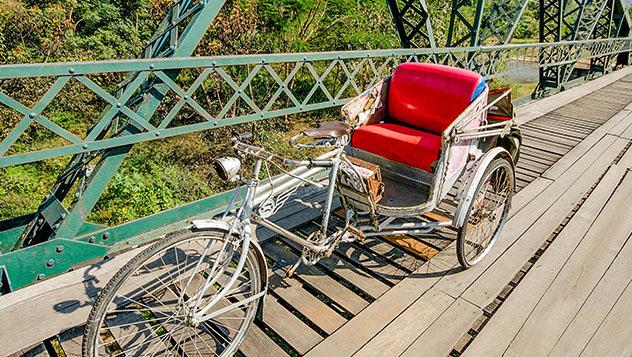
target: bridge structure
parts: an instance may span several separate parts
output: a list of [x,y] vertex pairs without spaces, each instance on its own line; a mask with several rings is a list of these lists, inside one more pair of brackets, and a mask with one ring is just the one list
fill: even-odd
[[[111,228],[85,221],[107,185],[137,143],[289,115],[337,107],[389,74],[402,61],[443,63],[475,70],[491,79],[536,66],[540,77],[531,102],[519,108],[517,120],[523,124],[525,144],[517,175],[519,189],[507,234],[487,264],[455,274],[450,231],[440,232],[441,237],[399,237],[343,246],[334,256],[314,267],[305,267],[296,279],[283,279],[273,272],[296,259],[297,248],[266,231],[258,235],[274,268],[270,275],[271,291],[266,301],[267,318],[254,326],[242,350],[245,355],[390,353],[416,355],[421,351],[460,354],[469,351],[501,353],[514,345],[518,353],[528,341],[528,332],[511,320],[511,311],[494,318],[510,295],[529,295],[518,288],[524,277],[535,276],[530,287],[543,280],[552,287],[556,280],[550,274],[528,275],[559,237],[576,234],[576,245],[558,248],[555,272],[573,276],[574,266],[565,271],[563,262],[571,260],[574,249],[586,244],[580,238],[606,233],[605,212],[617,216],[626,212],[621,199],[629,190],[632,77],[628,75],[632,52],[631,21],[623,0],[539,0],[540,43],[512,44],[511,39],[530,1],[453,0],[447,32],[434,28],[425,0],[386,0],[403,48],[382,50],[201,57],[190,56],[223,5],[223,1],[177,0],[138,60],[0,66],[0,107],[5,125],[12,125],[0,141],[0,169],[68,156],[66,167],[35,213],[0,222],[0,322],[20,321],[27,330],[0,332],[0,340],[16,342],[0,346],[0,354],[12,353],[44,340],[48,353],[58,340],[70,351],[73,337],[61,338],[58,333],[83,322],[89,305],[106,277],[141,246],[187,224],[191,219],[216,215],[224,209],[232,192],[225,192]],[[72,90],[81,90],[104,103],[102,115],[89,124],[89,131],[78,134],[47,117],[47,109]],[[306,197],[319,201],[322,193],[299,190],[302,197],[276,216],[278,221],[304,235],[314,228],[318,210],[301,204]],[[27,147],[19,141],[32,125],[64,140],[56,147]],[[2,89],[2,83],[16,83],[42,89],[40,98],[32,103]],[[605,311],[583,346],[593,348],[591,337],[600,333],[602,325],[621,323]],[[623,252],[628,225],[611,234],[622,237],[611,249]],[[486,350],[492,331],[499,333],[507,326],[506,336],[492,344],[497,350]],[[616,254],[602,259],[602,275],[621,258]],[[216,102],[202,102],[200,92],[212,90],[219,94]],[[45,326],[27,321],[39,321],[34,313],[60,320]],[[266,93],[251,92],[251,83],[264,83],[271,89]],[[545,291],[524,299],[556,299]],[[564,328],[571,328],[582,307],[577,308]],[[546,311],[534,300],[531,306],[542,318]],[[587,255],[573,258],[579,267],[588,262]],[[563,328],[551,349],[566,336]],[[182,120],[184,112],[193,113],[194,119]],[[40,313],[52,300],[54,309]],[[620,309],[614,296],[610,307]],[[628,299],[624,289],[616,296]],[[593,233],[592,223],[602,230]],[[593,303],[588,293],[583,301]],[[595,280],[592,289],[603,282]]]

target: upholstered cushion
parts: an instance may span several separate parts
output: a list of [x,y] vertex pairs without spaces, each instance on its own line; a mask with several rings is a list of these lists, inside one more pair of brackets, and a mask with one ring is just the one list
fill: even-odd
[[477,73],[458,68],[435,64],[419,63],[404,63],[397,67],[390,80],[387,107],[387,121],[403,123],[415,128],[441,135],[444,131],[467,107],[485,88],[485,83],[482,77]]
[[431,172],[433,171],[432,164],[438,159],[441,148],[441,136],[431,133],[425,132],[401,125],[390,123],[381,123],[362,126],[353,133],[351,146],[367,151],[394,161],[402,163],[422,169]]

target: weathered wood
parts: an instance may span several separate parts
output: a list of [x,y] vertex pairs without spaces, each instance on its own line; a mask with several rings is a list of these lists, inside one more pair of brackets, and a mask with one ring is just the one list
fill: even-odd
[[628,285],[616,304],[605,319],[598,330],[592,337],[586,348],[582,352],[582,356],[628,356],[632,355],[632,345],[630,342],[632,339],[632,315],[629,310],[632,305],[632,285]]
[[[557,356],[580,355],[582,349],[586,346],[605,318],[613,307],[617,302],[632,279],[632,245],[629,237],[628,240],[604,275],[591,293],[589,297],[584,303],[553,348],[550,355]],[[629,315],[632,304],[625,313]]]
[[393,284],[395,284],[410,274],[402,269],[389,263],[388,261],[377,254],[361,248],[353,244],[347,243],[342,243],[335,253],[342,255],[362,268],[370,271],[375,275]]
[[77,357],[81,356],[82,340],[84,330],[84,326],[79,326],[74,328],[67,330],[59,334],[59,340],[63,350],[67,357]]
[[[299,278],[303,280],[321,292],[345,309],[354,314],[359,313],[362,309],[368,305],[368,302],[350,290],[346,287],[327,275],[321,270],[314,266],[310,266],[301,264],[296,272]],[[264,247],[266,254],[277,262],[277,266],[283,260],[284,264],[291,265],[300,258],[293,253],[288,251],[277,244],[266,244]]]
[[401,235],[388,235],[381,238],[386,241],[421,259],[429,260],[437,254],[439,253],[439,250],[421,241],[409,236]]
[[[560,272],[516,336],[506,352],[511,355],[523,355],[527,353],[537,355],[547,354],[563,332],[618,253],[632,231],[632,220],[624,220],[612,225],[612,217],[619,215],[623,217],[632,217],[632,207],[629,203],[629,199],[632,195],[632,175],[628,175],[624,180],[595,222],[578,248],[571,256],[565,266]],[[535,345],[532,341],[539,341]]]
[[243,342],[239,350],[245,355],[249,357],[276,357],[287,356],[287,353],[266,335],[266,333],[256,326],[250,326]]
[[357,352],[358,356],[396,356],[400,354],[430,325],[454,302],[454,299],[441,291],[434,291],[425,296],[429,298],[422,300],[418,300],[405,310],[406,311],[394,320]]
[[299,281],[293,278],[283,278],[273,272],[269,277],[269,288],[282,299],[293,306],[298,311],[305,316],[328,334],[332,333],[346,322],[346,319],[337,313],[324,303],[304,289]]
[[298,318],[278,303],[277,299],[269,295],[265,298],[264,315],[264,322],[292,346],[295,350],[301,354],[305,353],[324,338],[306,325]]
[[[377,298],[389,289],[389,286],[373,277],[350,263],[335,255],[331,256],[331,257],[323,259],[318,263],[318,267],[334,273],[366,293],[373,298]],[[298,245],[290,241],[284,240],[285,243],[299,249]]]
[[491,319],[487,326],[483,329],[467,350],[467,355],[476,356],[483,355],[490,356],[502,354],[522,325],[524,321],[537,303],[573,251],[581,241],[603,207],[618,184],[623,172],[619,170],[612,170],[608,173],[542,257],[521,282]]
[[482,311],[474,305],[458,297],[454,302],[437,320],[432,323],[430,327],[423,332],[405,351],[401,356],[406,357],[429,356],[447,356],[463,334],[466,333],[474,321],[482,315]]
[[[507,224],[494,250],[480,266],[493,265],[491,269],[487,269],[478,276],[474,277],[476,282],[472,287],[468,287],[474,274],[478,273],[479,265],[459,275],[459,281],[448,279],[445,283],[450,286],[448,291],[454,294],[460,294],[465,287],[463,294],[464,298],[478,306],[483,307],[490,303],[519,269],[535,252],[566,216],[580,199],[606,170],[612,161],[625,146],[625,142],[618,138],[606,137],[601,141],[586,155],[579,160],[559,179],[548,187],[543,193],[543,200],[535,203],[539,205],[520,217],[520,222],[512,222]],[[527,215],[542,213],[526,227]],[[512,243],[517,242],[505,251],[507,243]],[[501,253],[503,255],[496,261],[491,260]],[[520,237],[529,237],[524,239]]]

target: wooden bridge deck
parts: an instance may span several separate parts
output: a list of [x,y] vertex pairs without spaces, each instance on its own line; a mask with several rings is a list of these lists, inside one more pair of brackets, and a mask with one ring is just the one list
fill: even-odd
[[[632,219],[632,172],[632,67],[580,87],[518,109],[518,120],[522,122],[524,144],[517,170],[518,193],[515,197],[511,217],[496,247],[482,263],[466,271],[459,270],[453,245],[453,233],[447,230],[423,237],[401,236],[343,245],[333,256],[312,267],[302,267],[294,278],[284,279],[276,272],[296,260],[300,251],[292,244],[264,231],[260,234],[270,267],[270,291],[266,299],[264,320],[252,327],[240,352],[247,356],[305,355],[310,356],[371,356],[467,355],[476,356],[515,355],[632,355],[632,264]],[[81,325],[97,292],[133,251],[102,265],[79,270],[0,298],[0,355],[53,355],[78,356],[80,351]],[[295,205],[278,219],[301,235],[317,228],[316,210]]]

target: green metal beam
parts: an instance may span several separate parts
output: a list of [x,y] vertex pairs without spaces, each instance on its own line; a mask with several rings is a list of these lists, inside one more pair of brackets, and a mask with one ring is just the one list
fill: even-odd
[[[116,172],[131,149],[131,144],[110,149],[102,153],[86,152],[74,156],[52,190],[39,208],[37,216],[27,227],[13,249],[18,249],[58,237],[70,238],[75,236],[109,182]],[[128,118],[123,129],[117,136],[124,137],[155,129],[150,123],[152,116],[169,91],[169,87],[154,77],[150,77],[148,73],[136,71],[121,84],[117,98],[108,96],[106,91],[100,91],[97,85],[85,77],[78,78],[81,83],[94,90],[111,105],[105,110],[102,119],[87,133],[87,138],[92,139],[103,138],[111,128],[113,121],[119,119],[122,111]],[[146,47],[144,53],[145,58],[166,57],[185,57],[191,55],[223,5],[224,1],[207,2],[203,1],[182,0],[175,3]],[[61,202],[69,191],[78,182],[81,187],[67,212],[59,211],[57,215],[45,216],[44,212],[51,202]],[[86,179],[86,167],[98,154],[102,154],[93,173]],[[50,91],[53,98],[71,77],[63,76],[56,81],[62,83]],[[174,79],[179,75],[180,69],[174,69],[165,74]],[[34,119],[39,118],[39,112],[28,114]],[[69,134],[68,139],[73,141],[76,137]],[[43,108],[50,101],[44,101]],[[141,94],[135,94],[140,88]],[[69,74],[75,74],[69,69]]]

